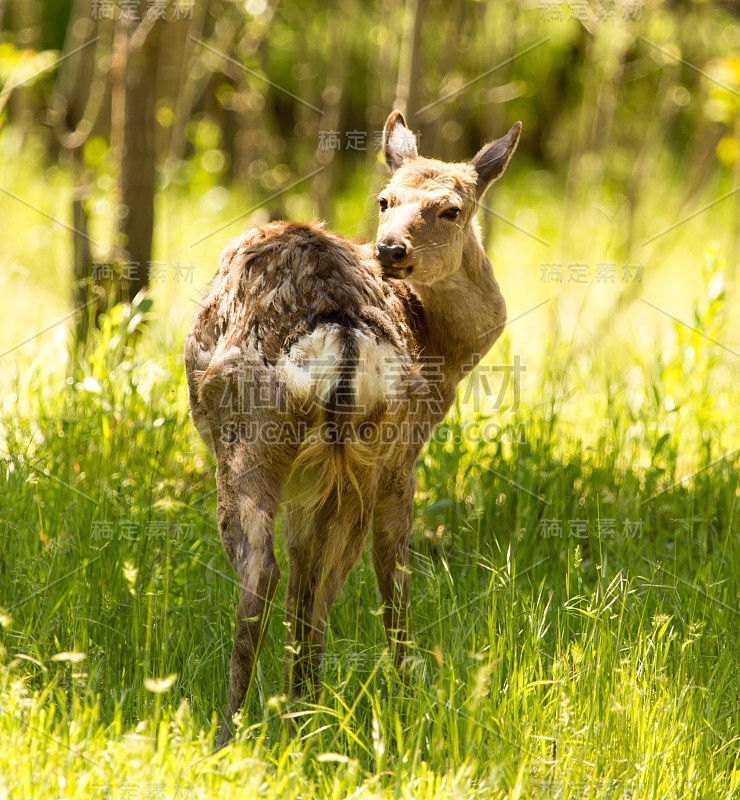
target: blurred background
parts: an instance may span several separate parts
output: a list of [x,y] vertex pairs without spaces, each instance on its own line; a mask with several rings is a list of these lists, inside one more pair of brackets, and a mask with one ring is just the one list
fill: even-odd
[[[460,387],[457,402],[418,459],[412,571],[416,639],[430,666],[408,700],[414,741],[422,741],[430,718],[439,720],[427,753],[445,774],[478,776],[491,765],[511,773],[506,796],[520,795],[525,772],[571,777],[572,798],[600,774],[607,797],[736,796],[740,459],[740,322],[737,279],[740,248],[740,3],[728,0],[527,0],[503,2],[420,0],[239,0],[0,0],[0,653],[61,709],[33,748],[18,737],[8,753],[47,753],[50,742],[71,742],[60,757],[76,764],[66,689],[82,693],[119,732],[160,711],[161,684],[192,704],[195,731],[208,723],[225,692],[236,585],[217,535],[214,462],[189,421],[181,349],[193,313],[229,239],[268,218],[320,219],[345,236],[372,239],[377,223],[377,194],[388,178],[378,150],[383,123],[392,108],[402,109],[424,155],[462,161],[522,120],[522,139],[505,175],[488,192],[479,213],[486,246],[507,304],[510,323],[486,359]],[[323,747],[387,769],[374,733],[384,691],[365,681],[386,642],[379,619],[357,611],[378,604],[368,552],[332,615],[327,682],[342,687]],[[266,700],[280,692],[280,658],[266,659],[243,719],[261,719]],[[265,651],[279,654],[285,632],[276,621]],[[0,719],[32,733],[18,711]],[[40,765],[22,760],[12,769],[34,776]],[[401,730],[388,703],[383,730]],[[407,762],[425,766],[425,744]],[[50,798],[64,790],[52,771]],[[110,763],[102,738],[96,761]],[[387,761],[405,771],[406,756]]]
[[[486,196],[480,216],[487,244],[512,320],[502,347],[526,363],[525,386],[546,373],[568,375],[572,386],[574,424],[600,416],[611,385],[634,389],[638,412],[649,381],[640,353],[667,354],[656,368],[664,385],[666,365],[676,356],[680,384],[703,352],[712,362],[715,398],[730,381],[740,348],[736,315],[724,313],[735,286],[740,238],[740,4],[726,0],[456,2],[453,6],[434,0],[384,0],[380,3],[256,0],[5,0],[0,2],[0,307],[5,377],[13,380],[33,369],[68,374],[90,372],[79,357],[104,311],[148,288],[144,305],[134,305],[141,353],[178,355],[193,307],[213,273],[223,244],[248,226],[271,218],[324,219],[337,233],[372,239],[376,224],[376,195],[388,175],[379,155],[380,133],[390,109],[403,109],[425,155],[462,161],[522,119],[524,134],[507,174]],[[598,361],[616,367],[608,379],[593,369]],[[667,401],[667,413],[679,412],[676,398]]]

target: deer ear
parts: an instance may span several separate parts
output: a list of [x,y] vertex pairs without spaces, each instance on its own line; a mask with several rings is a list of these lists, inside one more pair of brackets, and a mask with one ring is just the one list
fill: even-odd
[[476,193],[478,198],[482,197],[489,185],[502,175],[517,145],[522,126],[520,122],[516,122],[509,132],[503,137],[483,147],[469,163],[474,168],[477,174]]
[[418,157],[415,136],[407,127],[403,114],[395,109],[389,116],[385,125],[383,137],[383,153],[385,162],[393,174],[405,161],[414,159]]

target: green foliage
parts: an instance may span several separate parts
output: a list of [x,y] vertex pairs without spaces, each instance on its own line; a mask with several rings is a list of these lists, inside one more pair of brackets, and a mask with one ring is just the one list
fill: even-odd
[[[237,586],[215,530],[215,467],[189,422],[180,351],[188,318],[227,238],[273,212],[304,220],[322,212],[345,235],[372,232],[378,176],[373,138],[394,100],[409,4],[208,3],[201,36],[248,69],[198,46],[183,73],[196,79],[194,106],[182,131],[182,153],[161,153],[154,259],[195,264],[194,284],[166,283],[102,315],[88,345],[70,355],[65,327],[71,255],[70,202],[74,184],[86,183],[93,259],[107,259],[117,212],[118,167],[102,120],[83,146],[80,176],[57,164],[57,143],[41,121],[58,72],[50,67],[60,49],[69,3],[44,0],[39,51],[19,46],[6,26],[0,46],[0,82],[32,79],[11,93],[2,114],[0,136],[0,296],[5,338],[0,387],[0,798],[336,797],[733,798],[739,797],[740,579],[737,262],[738,137],[738,19],[727,3],[645,4],[642,17],[587,28],[562,4],[563,20],[544,18],[545,5],[428,2],[416,80],[417,108],[436,103],[414,119],[425,155],[464,159],[517,118],[524,122],[524,138],[510,170],[487,198],[482,218],[511,321],[491,356],[460,388],[458,402],[420,457],[411,571],[415,650],[409,685],[401,685],[389,663],[369,553],[351,575],[330,618],[322,698],[317,706],[290,705],[281,694],[282,593],[232,747],[211,753],[226,689]],[[644,281],[569,283],[569,263],[644,263]],[[319,131],[368,131],[367,151],[320,152]],[[320,212],[313,180],[276,199],[284,208],[258,205],[322,164],[330,191]],[[163,96],[157,106],[157,142],[176,127],[176,99]],[[560,262],[566,279],[553,285],[538,278],[545,262]],[[504,369],[526,365],[519,389]]]
[[[441,796],[446,797],[734,797],[740,787],[736,758],[740,729],[734,698],[740,690],[738,456],[706,449],[701,430],[718,428],[722,410],[704,399],[717,367],[710,344],[676,326],[673,353],[643,358],[642,406],[610,389],[614,376],[592,352],[589,367],[603,384],[606,416],[593,446],[583,446],[590,431],[563,424],[575,395],[554,372],[543,372],[535,392],[495,391],[497,409],[487,411],[471,386],[463,383],[458,404],[421,456],[412,567],[415,654],[411,681],[400,684],[388,660],[369,553],[351,575],[330,620],[323,696],[318,706],[291,706],[281,694],[282,594],[232,748],[211,754],[226,685],[236,586],[215,530],[215,491],[211,462],[191,429],[177,351],[162,351],[146,329],[133,348],[138,322],[158,309],[146,296],[106,314],[76,378],[59,385],[37,374],[18,386],[3,417],[2,508],[4,544],[0,558],[0,733],[6,745],[0,758],[0,790],[14,796],[86,798],[159,790],[167,797]],[[706,335],[716,336],[727,307],[718,280],[722,266],[711,249],[707,258],[707,293],[697,301],[695,325]],[[673,426],[666,420],[668,396],[700,413],[701,428]],[[704,469],[688,477],[680,459],[694,451]],[[512,363],[509,341],[500,345],[499,360]],[[649,423],[635,432],[635,414]],[[686,346],[696,348],[688,371]],[[737,404],[737,386],[725,388]]]

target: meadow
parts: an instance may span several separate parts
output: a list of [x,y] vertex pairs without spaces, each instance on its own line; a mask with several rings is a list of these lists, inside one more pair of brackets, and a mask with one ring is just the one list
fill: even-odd
[[[712,182],[687,211],[666,190],[672,169],[657,175],[635,216],[637,246],[624,245],[624,206],[617,192],[577,193],[563,212],[562,184],[549,173],[528,171],[526,153],[489,197],[488,248],[508,306],[510,325],[484,364],[460,387],[458,403],[420,457],[411,576],[415,657],[411,681],[401,685],[389,662],[368,551],[351,575],[330,618],[321,703],[292,707],[281,694],[282,586],[260,663],[232,745],[214,754],[219,708],[224,705],[237,585],[215,529],[215,467],[189,421],[180,349],[190,315],[225,243],[264,210],[222,225],[260,201],[242,189],[225,190],[203,170],[160,187],[155,255],[166,271],[146,298],[110,309],[87,348],[70,348],[67,231],[39,212],[64,220],[72,184],[63,169],[37,170],[33,158],[14,158],[10,128],[3,130],[1,181],[32,205],[0,195],[3,243],[0,423],[0,798],[93,798],[167,800],[190,798],[728,798],[740,797],[740,426],[738,290],[734,271],[735,197],[708,209],[643,247],[639,245],[729,190]],[[371,233],[380,169],[371,186],[364,165],[336,205],[335,230],[350,236]],[[101,180],[90,235],[105,240],[110,219],[110,184]],[[309,197],[297,189],[287,201],[292,219],[311,218]],[[176,280],[176,264],[193,267]]]

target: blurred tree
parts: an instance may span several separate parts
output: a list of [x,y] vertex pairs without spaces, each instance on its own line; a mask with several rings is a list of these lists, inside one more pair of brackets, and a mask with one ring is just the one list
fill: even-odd
[[[100,292],[94,297],[89,296],[93,287],[92,268],[94,255],[91,251],[88,229],[87,207],[93,175],[84,163],[84,146],[101,121],[101,109],[109,98],[108,81],[108,59],[112,38],[112,24],[110,20],[100,20],[93,15],[91,0],[76,0],[73,6],[64,46],[65,58],[61,62],[46,118],[56,134],[61,160],[72,171],[75,188],[72,198],[73,260],[72,298],[76,314],[76,341],[85,341],[90,323],[106,306],[104,293]],[[107,138],[109,129],[105,118],[100,132]]]
[[115,103],[112,137],[120,151],[120,201],[117,212],[116,254],[122,265],[121,295],[130,300],[149,284],[149,270],[152,259],[152,242],[154,223],[155,174],[157,162],[155,132],[161,33],[164,21],[149,0],[137,0],[137,15],[125,16],[121,14],[116,21],[115,73],[118,84],[114,92]]
[[428,0],[406,0],[403,37],[399,57],[398,77],[396,84],[396,96],[393,106],[404,114],[409,119],[413,118],[420,107],[419,103],[422,75],[422,31],[427,12]]

